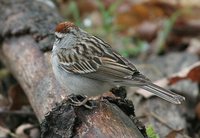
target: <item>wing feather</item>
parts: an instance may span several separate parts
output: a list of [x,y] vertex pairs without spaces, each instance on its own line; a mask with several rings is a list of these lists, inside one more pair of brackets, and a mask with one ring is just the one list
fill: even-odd
[[[58,56],[60,63],[60,67],[67,71],[67,72],[76,74],[83,75],[90,78],[97,79],[104,81],[113,82],[119,82],[124,81],[128,79],[131,80],[131,76],[135,73],[138,72],[136,68],[127,60],[121,56],[115,51],[106,43],[102,40],[94,36],[91,36],[91,38],[85,38],[81,40],[76,42],[75,46],[70,48],[62,48],[58,55]],[[98,45],[95,45],[94,41],[98,41]]]

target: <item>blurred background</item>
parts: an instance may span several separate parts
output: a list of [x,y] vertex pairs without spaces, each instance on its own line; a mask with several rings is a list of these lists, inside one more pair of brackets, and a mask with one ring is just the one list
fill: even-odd
[[[174,138],[178,137],[183,138],[200,138],[200,63],[199,59],[200,53],[200,4],[199,0],[113,0],[55,0],[51,1],[43,0],[39,0],[56,8],[64,19],[75,23],[76,25],[90,33],[99,37],[106,41],[123,56],[130,59],[135,64],[138,69],[158,85],[169,89],[177,93],[186,97],[186,101],[180,105],[174,105],[156,97],[146,91],[134,88],[128,89],[127,98],[133,101],[137,118],[144,123],[147,129],[148,136],[151,138],[160,138],[165,137],[170,138]],[[17,82],[7,69],[2,67],[0,73],[0,137],[17,137],[18,134],[21,138],[38,137],[40,132],[39,125],[28,101],[21,88]]]

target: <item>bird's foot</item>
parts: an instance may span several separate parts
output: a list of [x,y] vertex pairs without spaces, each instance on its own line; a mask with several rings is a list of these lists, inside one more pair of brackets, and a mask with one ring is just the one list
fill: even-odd
[[71,102],[71,105],[79,107],[77,106],[84,106],[84,107],[89,109],[93,109],[93,106],[91,102],[89,102],[89,97],[88,97],[84,95],[85,96],[81,95],[69,95],[68,98]]

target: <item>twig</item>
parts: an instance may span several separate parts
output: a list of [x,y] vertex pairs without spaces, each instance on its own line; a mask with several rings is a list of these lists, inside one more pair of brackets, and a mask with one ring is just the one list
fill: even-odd
[[0,126],[0,131],[5,132],[7,134],[8,134],[13,137],[18,138],[20,138],[14,133],[13,133],[8,129],[4,127]]

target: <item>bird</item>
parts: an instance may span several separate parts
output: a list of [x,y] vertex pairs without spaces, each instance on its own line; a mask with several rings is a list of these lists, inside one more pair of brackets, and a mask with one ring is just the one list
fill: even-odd
[[57,80],[66,91],[71,94],[81,95],[85,95],[90,97],[100,95],[106,92],[115,87],[125,86],[126,87],[138,87],[148,91],[165,100],[174,104],[180,104],[186,98],[169,90],[163,88],[155,84],[138,70],[133,63],[121,55],[115,50],[106,42],[98,37],[90,34],[77,26],[72,22],[66,21],[58,24],[55,28],[55,40],[53,45],[52,52],[51,60],[53,71]]

